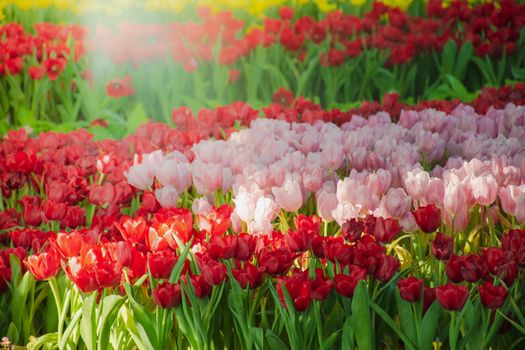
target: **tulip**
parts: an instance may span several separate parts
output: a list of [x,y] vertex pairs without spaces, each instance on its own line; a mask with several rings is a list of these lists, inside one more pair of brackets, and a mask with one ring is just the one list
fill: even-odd
[[52,251],[48,253],[42,253],[34,255],[29,256],[26,261],[26,265],[37,280],[48,280],[56,276],[59,270],[60,266],[60,260],[56,253]]
[[409,302],[415,302],[421,299],[422,292],[423,288],[423,280],[419,278],[413,276],[409,276],[411,277],[399,279],[397,283],[399,290],[401,298]]
[[181,288],[180,284],[170,284],[169,282],[165,282],[160,284],[156,288],[152,290],[152,295],[154,303],[159,306],[163,308],[173,308],[178,306],[182,300]]
[[431,250],[432,254],[436,259],[441,260],[447,260],[453,255],[454,251],[454,242],[452,238],[448,237],[444,233],[437,232],[435,237],[432,243]]
[[303,202],[302,190],[298,182],[290,177],[285,180],[282,187],[272,187],[272,191],[279,206],[283,209],[290,212],[295,212],[302,206]]
[[398,269],[400,265],[399,261],[393,256],[384,254],[379,256],[376,267],[373,273],[374,277],[380,281],[385,282],[389,281]]
[[414,211],[412,213],[418,225],[424,233],[429,233],[434,232],[439,226],[441,222],[441,213],[440,209],[433,204],[427,205],[428,206],[421,207]]
[[304,278],[300,275],[292,275],[291,277],[279,278],[277,285],[277,290],[280,297],[282,303],[286,306],[286,303],[283,290],[283,284],[286,289],[297,311],[301,312],[306,310],[309,306],[311,302],[311,285],[309,280]]
[[442,305],[442,307],[450,311],[458,311],[462,309],[466,302],[469,296],[468,289],[464,286],[447,283],[446,285],[438,286],[436,289],[436,294],[438,302]]
[[233,257],[237,250],[238,236],[228,235],[224,237],[216,235],[212,235],[208,244],[208,251],[213,259],[229,259]]
[[147,265],[151,273],[154,278],[161,278],[165,279],[169,278],[175,265],[177,261],[177,257],[173,251],[169,249],[164,249],[156,252],[148,253],[148,258]]
[[250,259],[254,252],[257,243],[257,239],[253,236],[245,233],[241,233],[237,238],[237,242],[235,254],[235,258],[240,261],[246,261]]
[[366,270],[356,266],[352,266],[349,275],[343,274],[338,274],[334,276],[334,286],[337,292],[343,296],[350,298],[352,297],[355,289],[357,285],[360,280],[366,280]]
[[268,249],[270,248],[264,248],[258,255],[258,265],[263,268],[265,273],[271,275],[280,275],[285,273],[289,270],[293,263],[294,257],[290,251],[286,248],[280,248],[273,250]]
[[243,289],[249,288],[254,289],[260,286],[262,282],[263,273],[263,269],[256,266],[248,262],[244,264],[243,268],[232,269],[232,273],[235,279]]
[[354,250],[352,245],[345,244],[344,240],[340,237],[328,237],[324,243],[324,256],[330,261],[334,263],[338,263],[344,265],[348,264],[352,259],[354,252]]
[[488,206],[492,204],[496,200],[498,189],[498,185],[493,175],[488,175],[474,178],[471,182],[472,194],[477,203],[483,206]]
[[502,306],[506,299],[508,294],[508,290],[503,286],[494,286],[491,282],[487,282],[477,287],[483,305],[488,308],[494,309],[498,308]]

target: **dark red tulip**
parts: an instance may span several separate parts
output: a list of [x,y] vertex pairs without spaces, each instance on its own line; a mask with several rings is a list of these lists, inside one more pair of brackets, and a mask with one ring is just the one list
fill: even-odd
[[67,210],[65,215],[60,222],[60,226],[66,228],[76,228],[80,226],[85,226],[86,222],[85,212],[84,209],[78,206],[70,206]]
[[393,256],[384,254],[379,256],[376,267],[372,275],[381,282],[385,282],[389,281],[398,269],[400,265],[399,261]]
[[436,231],[439,226],[441,222],[441,213],[440,209],[433,204],[426,205],[428,206],[421,207],[412,212],[416,222],[422,231],[426,233],[430,233]]
[[512,285],[518,276],[519,268],[511,252],[505,250],[501,248],[488,248],[483,250],[482,257],[483,262],[484,266],[489,273],[504,280],[508,286]]
[[508,294],[508,290],[503,286],[494,286],[491,282],[487,282],[482,285],[478,286],[478,291],[482,302],[484,306],[488,308],[495,309],[501,307],[505,301]]
[[115,196],[115,188],[113,184],[109,183],[106,183],[102,185],[95,185],[90,188],[88,198],[91,203],[97,206],[107,205],[113,201]]
[[155,194],[151,191],[147,190],[143,192],[142,197],[142,204],[141,208],[145,210],[148,213],[156,213],[161,207],[155,196]]
[[235,254],[235,258],[240,261],[246,261],[250,259],[254,253],[257,243],[257,239],[252,235],[245,233],[238,234],[237,245]]
[[286,244],[291,251],[296,252],[303,252],[311,248],[314,235],[313,231],[302,230],[298,230],[294,231],[290,230],[286,233],[285,238]]
[[264,247],[258,255],[258,265],[263,268],[265,273],[271,275],[280,275],[286,273],[290,268],[293,263],[294,258],[295,258],[288,248],[280,248],[273,250]]
[[420,300],[423,288],[424,283],[422,279],[414,277],[415,276],[409,276],[411,277],[403,278],[398,280],[397,284],[401,298],[409,302],[415,302]]
[[[381,217],[376,217],[375,220],[370,219],[365,225],[371,225],[371,223],[373,220],[374,223],[373,227],[366,228],[368,233],[374,236],[379,242],[388,243],[392,241],[401,231],[397,220],[393,218],[389,218],[385,219]],[[370,229],[372,231],[368,231]]]
[[365,225],[363,221],[355,218],[352,218],[351,220],[344,223],[341,228],[342,230],[342,235],[347,241],[354,242],[359,240],[365,230]]
[[254,289],[260,286],[262,282],[263,273],[263,269],[256,266],[248,262],[246,262],[243,267],[239,267],[235,269],[232,269],[232,273],[235,279],[243,289],[249,288]]
[[182,299],[181,287],[180,284],[171,284],[168,282],[164,282],[152,290],[152,295],[154,303],[159,306],[163,308],[171,308],[175,307],[179,305]]
[[300,275],[292,275],[291,277],[279,278],[277,284],[277,290],[280,296],[282,304],[286,306],[286,300],[284,296],[283,287],[286,289],[297,311],[301,312],[306,310],[309,306],[311,302],[311,285],[309,280],[304,278]]
[[311,286],[312,290],[311,297],[314,300],[322,301],[326,299],[333,287],[334,283],[333,281],[327,278],[322,269],[318,268],[316,270],[316,275],[315,279],[311,282]]
[[436,294],[438,302],[442,305],[442,307],[450,311],[458,311],[462,309],[467,300],[469,296],[468,289],[464,286],[447,283],[446,285],[438,286],[436,289]]
[[227,275],[227,270],[225,265],[219,262],[209,259],[210,260],[205,260],[200,263],[201,274],[204,281],[211,285],[219,285],[226,279]]
[[360,279],[361,280],[366,280],[366,270],[360,267],[356,266],[351,266],[350,275],[342,274],[338,274],[334,276],[334,286],[337,292],[343,296],[348,297],[352,297],[355,289]]
[[525,230],[513,229],[502,235],[502,239],[501,240],[503,249],[511,253],[517,264],[521,267],[525,267]]
[[454,242],[452,238],[445,235],[445,234],[438,232],[435,237],[432,243],[431,250],[434,257],[439,260],[447,260],[453,255],[454,251]]
[[204,298],[208,296],[211,292],[212,290],[212,286],[204,280],[202,276],[200,275],[192,275],[190,278],[195,294],[197,298]]
[[436,299],[436,289],[434,288],[428,287],[424,287],[423,300],[423,312],[424,314],[433,303]]
[[319,235],[315,235],[312,241],[312,250],[314,253],[316,257],[321,259],[325,258],[324,248],[328,239],[329,238]]
[[330,237],[325,241],[324,250],[324,256],[330,261],[334,263],[344,264],[342,265],[348,264],[352,260],[353,254],[353,246],[345,243],[344,239],[341,237]]
[[56,221],[60,221],[65,215],[68,207],[67,203],[62,203],[49,200],[45,200],[43,203],[42,208],[45,216],[47,220]]

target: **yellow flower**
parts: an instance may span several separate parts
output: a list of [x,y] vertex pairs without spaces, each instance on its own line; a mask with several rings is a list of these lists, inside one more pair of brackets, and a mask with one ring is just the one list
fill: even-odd
[[363,5],[365,2],[366,4],[366,0],[350,0],[350,2],[353,6],[357,6],[359,7]]
[[333,3],[332,3],[328,0],[314,0],[315,3],[320,11],[325,13],[333,11],[337,8],[337,5]]
[[412,2],[412,0],[382,0],[382,2],[386,5],[399,8],[403,10],[405,10],[409,7]]

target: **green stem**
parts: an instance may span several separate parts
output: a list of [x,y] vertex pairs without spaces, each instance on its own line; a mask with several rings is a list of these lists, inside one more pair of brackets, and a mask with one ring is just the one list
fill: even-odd
[[60,343],[61,339],[63,326],[62,309],[62,302],[60,293],[57,282],[55,277],[53,277],[49,280],[49,284],[52,291],[52,293],[54,297],[57,309],[58,317],[58,331],[57,335],[58,339],[58,343]]

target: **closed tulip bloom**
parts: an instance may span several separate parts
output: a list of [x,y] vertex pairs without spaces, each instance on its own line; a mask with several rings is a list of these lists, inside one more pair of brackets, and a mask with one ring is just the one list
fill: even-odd
[[440,209],[433,204],[432,204],[419,208],[412,212],[413,215],[418,225],[424,233],[430,233],[436,231],[441,223],[441,213]]
[[444,308],[450,311],[460,311],[463,307],[468,299],[469,295],[468,289],[464,286],[448,283],[445,285],[443,285],[436,288],[436,294],[438,301],[442,306]]
[[431,250],[432,254],[436,259],[441,260],[447,260],[453,255],[454,251],[454,242],[452,238],[445,235],[445,234],[438,232],[435,237],[432,243]]
[[338,274],[334,276],[334,286],[337,292],[342,295],[349,298],[353,296],[355,288],[360,280],[366,280],[366,270],[360,267],[352,266],[351,270],[349,275],[343,274]]
[[404,185],[407,192],[414,200],[418,201],[424,198],[425,194],[427,193],[427,189],[429,185],[430,179],[430,175],[425,171],[417,168],[405,174],[404,181]]
[[493,175],[488,175],[474,178],[471,182],[472,194],[477,203],[483,206],[487,206],[491,205],[495,201],[497,197],[498,187],[496,180]]
[[272,193],[274,194],[277,204],[284,210],[291,212],[295,212],[301,207],[303,203],[303,199],[302,192],[299,182],[290,177],[288,177],[284,182],[282,187],[272,187]]
[[409,302],[415,302],[420,300],[422,295],[423,287],[423,280],[419,278],[413,276],[409,276],[411,277],[403,278],[399,279],[397,283],[399,290],[401,298]]
[[160,205],[164,208],[172,208],[177,206],[179,197],[179,194],[177,190],[174,186],[169,185],[155,190],[155,196]]
[[506,299],[508,294],[508,290],[503,286],[494,286],[491,282],[487,282],[477,287],[483,305],[488,308],[494,309],[498,308],[502,306]]
[[140,190],[144,190],[150,187],[153,183],[154,178],[152,168],[151,170],[147,164],[140,164],[130,167],[125,174],[125,176],[129,184],[136,188]]
[[152,295],[154,303],[159,306],[163,308],[172,308],[177,307],[180,303],[182,299],[181,287],[179,283],[175,284],[170,284],[169,282],[165,282],[160,284],[156,288],[152,290]]

